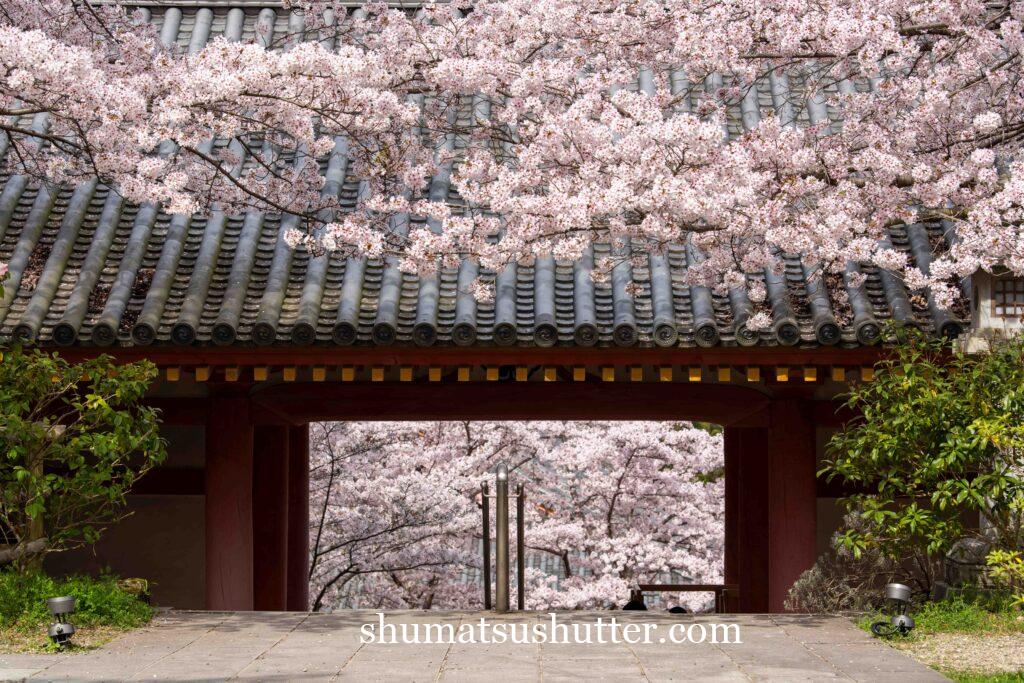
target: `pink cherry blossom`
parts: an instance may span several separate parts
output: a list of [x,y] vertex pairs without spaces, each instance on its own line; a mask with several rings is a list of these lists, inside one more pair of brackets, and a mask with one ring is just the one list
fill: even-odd
[[[135,202],[159,202],[170,212],[255,210],[294,215],[307,243],[374,258],[393,254],[405,270],[429,272],[472,256],[488,277],[505,265],[545,254],[573,260],[595,242],[620,243],[638,255],[690,240],[706,257],[690,269],[689,281],[724,288],[744,283],[744,274],[778,268],[779,253],[801,254],[809,267],[841,274],[850,260],[884,266],[949,300],[951,279],[1000,265],[1024,274],[1024,162],[1020,162],[1024,120],[1022,1],[1016,0],[477,0],[423,5],[417,12],[372,2],[353,12],[326,0],[291,0],[294,21],[261,24],[251,39],[227,33],[180,48],[169,31],[150,24],[150,10],[131,10],[117,2],[87,5],[79,0],[7,0],[0,16],[0,112],[6,163],[13,171],[64,184],[97,175]],[[887,228],[901,223],[942,220],[952,246],[936,246],[930,273],[909,273],[916,264],[894,258],[884,239]],[[355,205],[343,207],[327,178],[339,166],[362,183]],[[598,279],[614,264],[609,258],[593,270]]]
[[[312,426],[311,494],[312,590],[314,609],[330,609],[343,605],[395,608],[480,608],[481,588],[470,576],[479,576],[481,531],[480,482],[487,479],[493,492],[493,470],[499,461],[509,465],[512,484],[523,483],[527,492],[526,541],[529,554],[548,558],[563,576],[528,569],[527,608],[603,608],[624,603],[632,583],[663,581],[721,582],[723,569],[722,439],[686,423],[602,422],[448,422],[440,423],[333,423]],[[707,605],[706,597],[685,594],[679,598],[692,609]]]

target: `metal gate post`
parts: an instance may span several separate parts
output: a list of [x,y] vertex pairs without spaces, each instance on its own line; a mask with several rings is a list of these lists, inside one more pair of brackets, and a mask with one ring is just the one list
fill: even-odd
[[508,496],[508,471],[506,466],[503,462],[497,466],[496,489],[496,579],[496,612],[503,613],[509,611],[509,519]]
[[484,608],[488,610],[492,608],[491,589],[491,565],[490,522],[490,504],[489,487],[485,480],[481,485],[483,526],[482,524],[483,542],[483,568]]
[[524,487],[521,482],[517,487],[517,592],[517,606],[520,611],[525,610],[525,523],[524,517],[525,513],[525,496]]

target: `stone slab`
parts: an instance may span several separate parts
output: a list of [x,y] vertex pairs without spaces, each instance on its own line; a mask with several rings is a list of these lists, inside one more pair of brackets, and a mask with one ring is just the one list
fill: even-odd
[[[0,680],[157,680],[364,681],[479,681],[483,683],[514,683],[518,681],[836,681],[940,681],[946,678],[858,630],[849,618],[832,616],[780,615],[669,615],[661,613],[590,612],[558,613],[560,624],[596,623],[596,619],[657,626],[653,633],[666,636],[673,625],[736,623],[740,628],[742,643],[610,643],[600,644],[442,643],[390,644],[361,642],[361,626],[377,622],[376,612],[356,611],[331,614],[281,613],[222,613],[182,611],[162,614],[148,627],[126,634],[94,652],[53,655],[0,655]],[[401,611],[385,613],[386,623],[397,625],[478,624],[482,615],[494,622],[531,625],[551,620],[547,614],[484,615],[480,613]]]

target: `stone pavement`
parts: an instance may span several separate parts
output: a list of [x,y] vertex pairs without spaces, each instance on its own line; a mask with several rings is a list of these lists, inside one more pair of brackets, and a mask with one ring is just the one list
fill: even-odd
[[[650,644],[612,644],[606,630],[603,644],[361,644],[360,627],[378,620],[372,611],[350,611],[332,614],[169,612],[160,616],[148,627],[126,634],[98,650],[78,654],[0,655],[0,680],[123,680],[208,681],[234,679],[273,681],[485,681],[495,683],[532,680],[696,681],[817,681],[821,680],[892,681],[943,681],[943,677],[857,629],[847,618],[798,615],[677,615],[647,612],[559,612],[561,624],[591,624],[614,617],[622,624],[654,625]],[[551,618],[537,612],[500,616],[473,612],[392,611],[384,614],[388,624],[477,624],[486,615],[491,623],[546,624]],[[741,644],[683,643],[657,642],[675,624],[739,624]]]

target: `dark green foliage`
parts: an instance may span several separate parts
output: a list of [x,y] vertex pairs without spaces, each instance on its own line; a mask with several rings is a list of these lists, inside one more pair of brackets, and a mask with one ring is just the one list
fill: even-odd
[[0,627],[23,626],[34,626],[48,623],[51,616],[45,602],[50,597],[69,595],[77,599],[76,610],[71,620],[77,626],[107,626],[122,629],[136,627],[149,621],[153,614],[152,608],[134,595],[118,587],[117,578],[111,575],[103,575],[98,578],[86,576],[74,576],[61,579],[55,579],[41,572],[18,572],[0,570]]
[[[37,563],[40,555],[94,543],[105,527],[124,516],[125,495],[140,476],[164,459],[165,451],[156,411],[140,404],[148,387],[156,375],[156,368],[148,361],[117,366],[108,355],[73,365],[54,354],[14,349],[5,353],[0,364],[0,528],[18,554],[12,558],[16,564]],[[35,540],[30,555],[23,554]]]
[[857,556],[872,547],[899,564],[917,570],[924,590],[928,588],[937,563],[956,539],[973,532],[963,524],[963,511],[978,512],[991,528],[987,539],[996,547],[1019,548],[1024,538],[1020,517],[1024,506],[1024,482],[1020,477],[1024,444],[1024,345],[1019,339],[993,344],[992,353],[971,356],[951,351],[948,345],[913,334],[894,350],[894,357],[877,366],[875,380],[852,388],[847,405],[864,416],[833,437],[823,474],[870,491],[845,498],[844,505],[867,523],[857,528],[844,528],[838,538],[839,545]]

